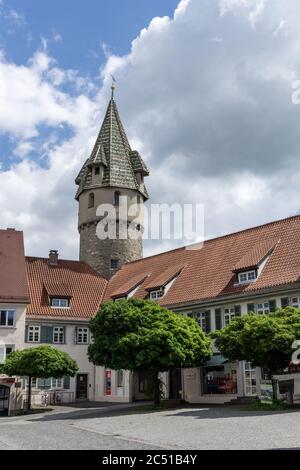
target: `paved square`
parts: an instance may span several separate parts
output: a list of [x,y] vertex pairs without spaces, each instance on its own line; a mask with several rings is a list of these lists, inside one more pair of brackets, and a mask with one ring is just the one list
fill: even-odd
[[216,407],[184,407],[158,412],[149,412],[136,409],[116,409],[110,412],[104,408],[95,409],[67,408],[41,415],[11,418],[0,418],[0,449],[146,449],[150,450],[169,449],[289,449],[300,448],[300,412],[290,411],[271,412],[257,411],[249,411],[234,406]]

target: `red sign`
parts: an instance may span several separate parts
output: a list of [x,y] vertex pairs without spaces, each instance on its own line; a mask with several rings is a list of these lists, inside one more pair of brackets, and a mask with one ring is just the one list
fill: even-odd
[[0,384],[14,384],[15,382],[15,378],[9,378],[3,377],[1,378],[0,379]]

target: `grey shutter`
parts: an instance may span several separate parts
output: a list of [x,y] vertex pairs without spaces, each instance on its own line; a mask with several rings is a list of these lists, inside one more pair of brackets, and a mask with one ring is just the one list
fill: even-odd
[[250,312],[255,313],[255,304],[251,303],[249,304],[247,304],[247,312],[250,313]]
[[289,305],[289,298],[287,297],[283,298],[281,298],[281,307],[284,308],[288,307]]
[[276,301],[275,299],[273,300],[269,300],[269,304],[270,312],[275,312],[276,308]]
[[221,309],[219,308],[217,309],[215,309],[215,318],[216,330],[218,330],[222,329],[222,324]]
[[77,335],[78,327],[76,326],[74,330],[74,343],[77,344]]
[[66,344],[66,326],[63,326],[63,340],[64,338],[63,344]]
[[43,343],[52,344],[53,342],[53,327],[49,326],[42,326],[41,329],[41,338],[40,342]]
[[211,329],[211,323],[210,314],[210,310],[209,310],[205,312],[205,318],[206,322],[205,322],[206,324],[205,333],[210,333]]
[[241,307],[240,305],[236,305],[234,306],[235,316],[241,316]]
[[25,328],[25,341],[27,344],[28,340],[28,325],[26,325]]
[[64,376],[63,379],[63,388],[67,390],[68,389],[70,389],[70,377],[68,376]]

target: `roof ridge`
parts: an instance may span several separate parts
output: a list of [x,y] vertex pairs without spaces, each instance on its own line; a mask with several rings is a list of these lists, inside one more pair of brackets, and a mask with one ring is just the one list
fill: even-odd
[[198,242],[188,245],[184,245],[180,247],[165,251],[144,257],[137,260],[127,262],[122,265],[123,266],[136,263],[152,258],[166,254],[182,250],[186,250],[189,251],[190,247],[198,245],[202,243],[207,243],[212,242],[216,240],[229,237],[253,230],[270,225],[278,224],[289,220],[296,219],[300,219],[300,214],[295,215],[262,224],[233,232],[226,234],[207,239],[202,242]]

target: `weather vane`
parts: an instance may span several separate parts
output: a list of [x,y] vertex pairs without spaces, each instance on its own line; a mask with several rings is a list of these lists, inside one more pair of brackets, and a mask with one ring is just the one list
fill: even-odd
[[112,82],[111,86],[112,94],[112,98],[113,98],[115,87],[116,81],[115,77],[111,74]]

